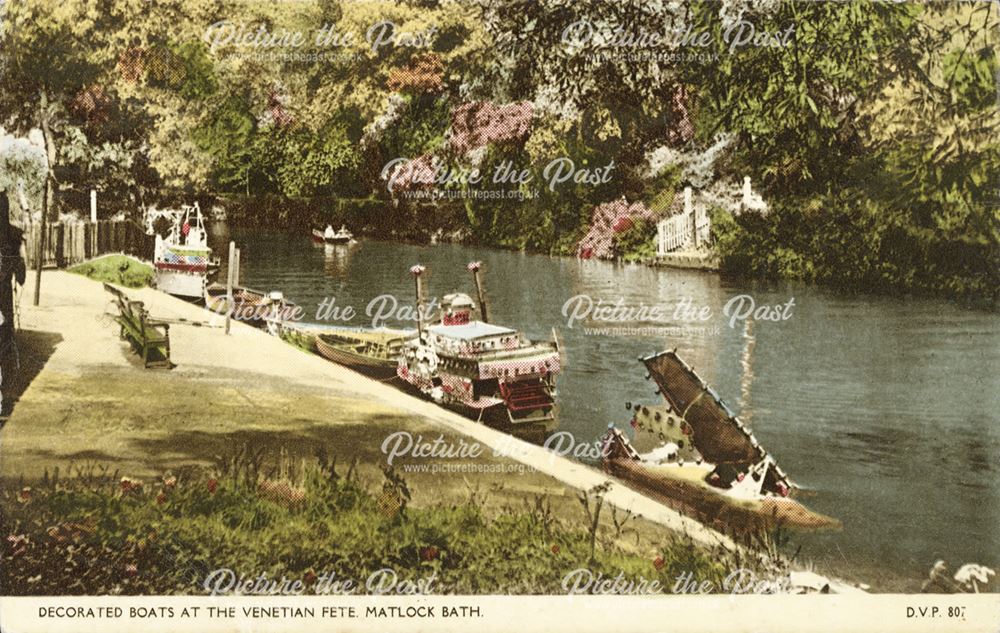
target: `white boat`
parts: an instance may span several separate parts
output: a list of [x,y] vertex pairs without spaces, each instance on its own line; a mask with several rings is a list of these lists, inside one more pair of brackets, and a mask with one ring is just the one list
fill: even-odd
[[171,225],[165,237],[157,233],[153,259],[156,287],[169,294],[194,299],[204,299],[210,279],[218,270],[218,261],[212,259],[212,251],[207,242],[207,233],[199,206],[197,202],[192,205],[184,205],[181,210],[154,211],[147,213],[147,222],[150,232],[154,232],[153,223],[156,218],[170,219]]

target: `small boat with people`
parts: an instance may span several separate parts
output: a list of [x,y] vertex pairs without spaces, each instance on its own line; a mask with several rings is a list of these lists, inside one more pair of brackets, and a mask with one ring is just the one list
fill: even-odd
[[316,242],[328,244],[349,244],[355,241],[352,233],[343,224],[339,230],[334,230],[332,226],[328,224],[323,230],[317,229],[312,229],[312,239]]
[[[166,293],[188,299],[198,300],[203,298],[209,283],[219,269],[219,260],[212,257],[212,249],[208,246],[207,233],[198,201],[190,205],[183,205],[181,209],[150,210],[146,212],[147,231],[155,236],[155,242],[153,259],[155,286]],[[155,230],[155,222],[161,219],[169,220],[169,227],[164,237]]]
[[529,340],[519,331],[490,322],[480,274],[481,262],[471,262],[467,268],[474,276],[479,302],[480,320],[472,319],[472,313],[476,308],[471,298],[462,292],[444,295],[436,323],[426,323],[422,282],[424,267],[417,265],[411,268],[416,287],[418,324],[417,335],[403,345],[396,372],[403,382],[435,402],[475,419],[530,439],[542,439],[555,428],[557,423],[555,378],[562,369],[561,351],[557,341],[537,343]]
[[793,498],[799,489],[760,445],[752,433],[730,410],[714,391],[672,350],[640,358],[665,401],[661,404],[626,406],[631,412],[632,439],[612,424],[602,440],[602,466],[606,471],[680,511],[719,529],[749,533],[781,527],[800,530],[837,529],[841,524],[837,520],[810,510]]

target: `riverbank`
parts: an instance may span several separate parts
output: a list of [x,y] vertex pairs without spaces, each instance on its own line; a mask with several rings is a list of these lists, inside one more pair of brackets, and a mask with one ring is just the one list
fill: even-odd
[[[99,283],[61,271],[43,272],[41,307],[21,303],[18,343],[23,372],[15,387],[19,393],[12,415],[0,432],[3,455],[0,476],[8,485],[29,486],[59,469],[64,478],[81,468],[105,467],[135,480],[151,482],[191,467],[211,468],[244,446],[262,451],[267,465],[305,463],[320,448],[344,467],[356,461],[359,481],[368,489],[381,486],[385,457],[380,448],[385,437],[401,431],[432,441],[439,437],[451,445],[479,443],[485,454],[474,459],[398,459],[394,465],[412,492],[413,507],[467,504],[472,496],[482,500],[484,512],[500,514],[540,503],[551,506],[552,516],[568,525],[586,526],[580,494],[603,485],[605,509],[598,532],[602,541],[653,562],[658,551],[679,539],[704,552],[736,551],[732,540],[627,488],[594,469],[557,456],[355,374],[243,324],[235,322],[228,337],[203,309],[147,288],[129,291],[129,297],[143,301],[153,316],[170,322],[172,370],[145,370],[119,337],[111,315],[113,307]],[[614,524],[627,514],[642,516],[628,522],[627,538]],[[436,470],[405,469],[407,464],[437,466]]]

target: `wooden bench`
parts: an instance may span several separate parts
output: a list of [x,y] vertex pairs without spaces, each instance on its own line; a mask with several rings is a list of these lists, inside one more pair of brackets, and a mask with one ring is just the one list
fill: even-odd
[[111,285],[104,283],[104,289],[112,295],[120,314],[114,319],[120,326],[120,339],[130,341],[142,359],[145,368],[156,367],[171,368],[169,332],[169,323],[150,318],[148,312],[141,301],[131,300],[125,293]]

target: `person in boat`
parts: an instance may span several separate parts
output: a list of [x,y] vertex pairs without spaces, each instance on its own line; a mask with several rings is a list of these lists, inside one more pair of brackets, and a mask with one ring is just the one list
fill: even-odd
[[336,233],[332,227],[329,223],[324,230],[324,239],[331,239],[335,237]]

